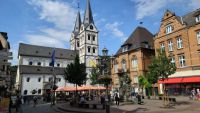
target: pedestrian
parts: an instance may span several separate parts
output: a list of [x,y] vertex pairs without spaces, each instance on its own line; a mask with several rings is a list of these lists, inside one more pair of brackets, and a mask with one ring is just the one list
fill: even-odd
[[36,107],[37,101],[37,96],[34,96],[33,99],[33,103],[34,101],[33,106],[34,107]]
[[138,104],[141,104],[142,103],[141,98],[141,96],[138,92],[136,96],[136,97],[138,101]]
[[16,104],[15,108],[16,106],[16,113],[19,113],[19,111],[22,101],[21,103],[21,98],[18,96],[17,96],[15,104]]
[[26,104],[27,98],[26,96],[23,96],[23,100],[24,104]]
[[196,93],[194,88],[192,91],[191,89],[191,96],[192,100],[195,100],[196,96]]
[[119,106],[119,102],[120,98],[119,97],[119,93],[117,92],[116,91],[115,96],[116,105]]

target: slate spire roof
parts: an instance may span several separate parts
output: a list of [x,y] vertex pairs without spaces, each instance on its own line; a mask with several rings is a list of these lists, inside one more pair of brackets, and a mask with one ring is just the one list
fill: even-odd
[[82,22],[81,24],[81,19],[80,12],[78,10],[76,20],[73,33],[76,35],[79,33],[80,29]]
[[86,8],[83,22],[84,26],[88,26],[90,23],[94,23],[93,19],[92,12],[90,4],[90,0],[87,0],[87,4]]
[[122,50],[124,46],[128,46],[128,51],[135,50],[135,49],[144,48],[153,49],[153,34],[149,32],[146,28],[139,26],[132,32],[132,33],[129,37],[120,48],[117,52],[116,55],[117,55],[123,52]]

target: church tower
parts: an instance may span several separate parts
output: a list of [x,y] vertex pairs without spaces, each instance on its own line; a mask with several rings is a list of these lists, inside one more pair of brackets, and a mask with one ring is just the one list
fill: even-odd
[[70,46],[71,50],[79,50],[80,44],[79,39],[79,35],[81,24],[82,24],[81,19],[80,13],[78,10],[77,14],[74,28],[73,32],[71,34],[70,42]]
[[86,71],[88,74],[88,78],[92,68],[96,63],[96,59],[98,55],[98,48],[99,50],[98,41],[98,31],[94,23],[93,16],[92,17],[92,12],[90,4],[90,0],[87,0],[87,3],[85,11],[84,18],[83,22],[80,27],[79,38],[80,47],[79,48],[79,52],[80,62],[86,64]]

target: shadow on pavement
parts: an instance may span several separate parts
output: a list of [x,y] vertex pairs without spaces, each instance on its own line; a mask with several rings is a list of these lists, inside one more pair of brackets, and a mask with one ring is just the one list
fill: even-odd
[[132,113],[145,112],[149,110],[150,109],[144,108],[140,108],[140,107],[136,109],[135,110],[126,112],[127,113]]

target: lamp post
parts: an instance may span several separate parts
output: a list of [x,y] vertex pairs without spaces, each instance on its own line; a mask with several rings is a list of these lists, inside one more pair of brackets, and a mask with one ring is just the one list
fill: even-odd
[[103,54],[102,58],[99,58],[97,59],[99,64],[100,64],[100,69],[101,75],[99,77],[100,82],[104,84],[106,87],[106,113],[110,113],[109,98],[108,86],[110,83],[112,79],[111,78],[108,74],[108,69],[107,62],[109,61],[108,56],[108,50],[105,48],[103,48],[102,53]]

